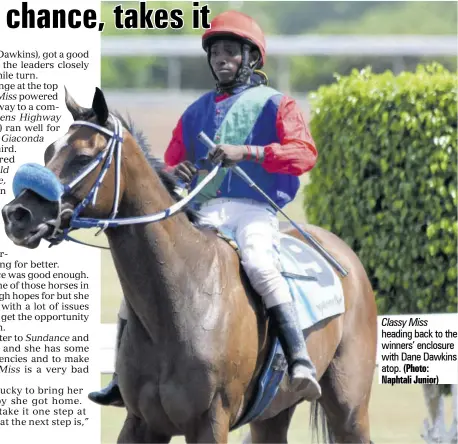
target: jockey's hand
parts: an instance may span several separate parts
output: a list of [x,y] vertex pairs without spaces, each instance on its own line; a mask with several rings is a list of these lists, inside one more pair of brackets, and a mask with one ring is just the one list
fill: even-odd
[[186,160],[180,163],[174,168],[173,173],[175,175],[179,178],[187,185],[189,185],[197,172],[197,170],[192,162]]
[[221,144],[216,146],[213,152],[209,154],[209,158],[212,162],[217,163],[222,162],[222,166],[231,166],[243,160],[246,153],[246,147],[244,146],[224,144]]

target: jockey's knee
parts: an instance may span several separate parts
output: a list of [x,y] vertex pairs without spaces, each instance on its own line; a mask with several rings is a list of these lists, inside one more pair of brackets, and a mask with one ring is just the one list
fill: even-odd
[[267,308],[284,303],[292,301],[288,285],[276,265],[274,258],[267,254],[255,256],[249,251],[242,253],[242,264],[251,284],[256,291],[263,299],[264,304]]

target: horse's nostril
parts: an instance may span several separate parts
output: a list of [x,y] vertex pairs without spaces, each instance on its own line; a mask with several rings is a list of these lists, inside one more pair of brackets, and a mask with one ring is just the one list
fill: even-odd
[[32,218],[31,212],[25,208],[21,206],[17,205],[12,207],[7,210],[7,217],[9,221],[16,224],[20,224],[22,227],[27,226],[31,222]]

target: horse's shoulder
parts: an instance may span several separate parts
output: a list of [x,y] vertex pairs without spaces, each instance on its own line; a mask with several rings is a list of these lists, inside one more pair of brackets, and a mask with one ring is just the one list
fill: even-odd
[[207,248],[214,248],[215,253],[219,256],[223,264],[224,263],[231,264],[237,267],[237,263],[240,261],[239,250],[236,244],[232,238],[225,233],[215,229],[215,228],[208,226],[202,226],[198,228],[201,233],[205,236],[208,242]]

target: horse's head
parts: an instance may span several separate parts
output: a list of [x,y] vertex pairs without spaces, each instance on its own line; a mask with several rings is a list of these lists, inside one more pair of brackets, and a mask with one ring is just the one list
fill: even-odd
[[[45,166],[26,164],[19,168],[13,181],[15,199],[5,206],[2,211],[6,233],[15,244],[29,248],[37,248],[42,238],[51,239],[63,229],[68,228],[72,216],[76,210],[86,217],[109,217],[113,209],[117,207],[124,190],[124,182],[122,174],[116,174],[116,163],[120,171],[120,162],[113,147],[123,130],[120,121],[110,114],[102,91],[97,88],[93,98],[92,108],[84,108],[78,105],[66,90],[65,104],[75,120],[65,135],[47,147],[44,156]],[[96,194],[96,206],[83,200],[92,194]]]

